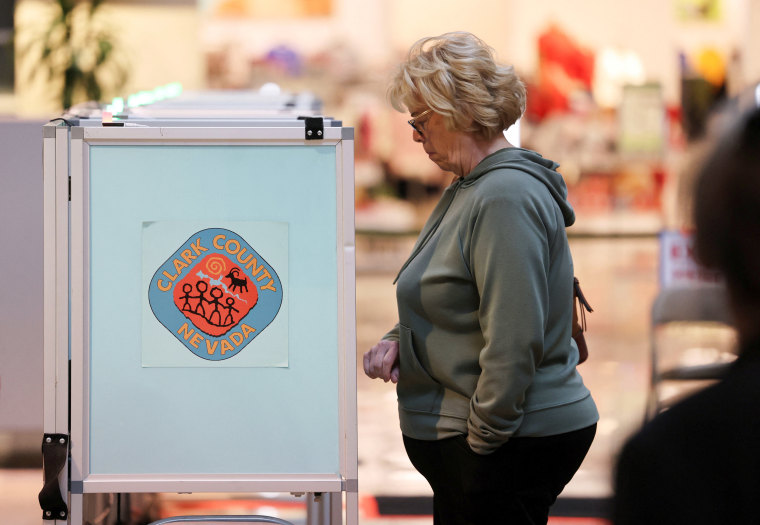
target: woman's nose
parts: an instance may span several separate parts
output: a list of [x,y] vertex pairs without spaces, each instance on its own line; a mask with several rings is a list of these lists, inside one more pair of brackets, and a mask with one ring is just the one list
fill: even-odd
[[413,141],[422,143],[424,139],[421,133],[415,129],[413,129],[413,136],[412,134]]

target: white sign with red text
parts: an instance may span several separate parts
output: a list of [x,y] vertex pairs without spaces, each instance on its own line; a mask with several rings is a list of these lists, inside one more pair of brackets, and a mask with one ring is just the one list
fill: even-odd
[[686,231],[665,230],[660,233],[660,286],[663,288],[701,283],[716,283],[721,281],[718,273],[704,268],[698,264],[694,255],[694,240],[692,232]]

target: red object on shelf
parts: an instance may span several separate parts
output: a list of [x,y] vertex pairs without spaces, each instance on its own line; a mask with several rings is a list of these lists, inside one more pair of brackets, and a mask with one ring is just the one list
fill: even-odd
[[568,99],[572,91],[580,89],[590,92],[594,73],[594,53],[578,44],[557,26],[552,25],[538,37],[539,65],[538,82],[528,84],[528,102],[527,115],[540,120],[554,111],[567,111],[569,107]]
[[556,25],[551,25],[546,31],[539,36],[538,41],[539,55],[543,66],[544,62],[559,65],[569,78],[580,82],[585,89],[590,89],[594,72],[594,57],[593,52],[582,47]]

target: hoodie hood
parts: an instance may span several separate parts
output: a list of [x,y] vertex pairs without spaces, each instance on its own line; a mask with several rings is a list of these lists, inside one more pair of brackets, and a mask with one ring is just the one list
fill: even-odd
[[575,214],[567,199],[567,187],[560,173],[555,170],[560,164],[543,157],[534,151],[515,147],[502,149],[484,158],[462,181],[462,187],[467,187],[477,182],[482,176],[491,171],[499,169],[512,169],[519,170],[540,181],[548,190],[559,207],[563,216],[566,228],[575,222]]
[[466,176],[447,187],[428,221],[423,229],[411,254],[399,271],[393,282],[396,283],[402,273],[412,261],[423,249],[437,230],[453,201],[458,190],[476,184],[480,178],[491,171],[503,169],[518,170],[539,180],[547,189],[559,207],[563,217],[565,228],[575,223],[575,215],[573,209],[567,201],[567,188],[561,174],[555,170],[560,165],[544,158],[537,153],[530,150],[519,148],[504,148],[493,153],[485,158]]

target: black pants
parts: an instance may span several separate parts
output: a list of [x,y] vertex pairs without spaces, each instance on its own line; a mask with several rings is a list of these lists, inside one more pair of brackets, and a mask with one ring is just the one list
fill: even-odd
[[406,451],[413,465],[429,481],[434,493],[434,525],[547,524],[549,508],[580,466],[594,438],[596,424],[578,431],[546,437],[527,437],[513,438],[490,455],[480,455],[471,451],[464,435],[437,441],[421,441],[404,436]]

